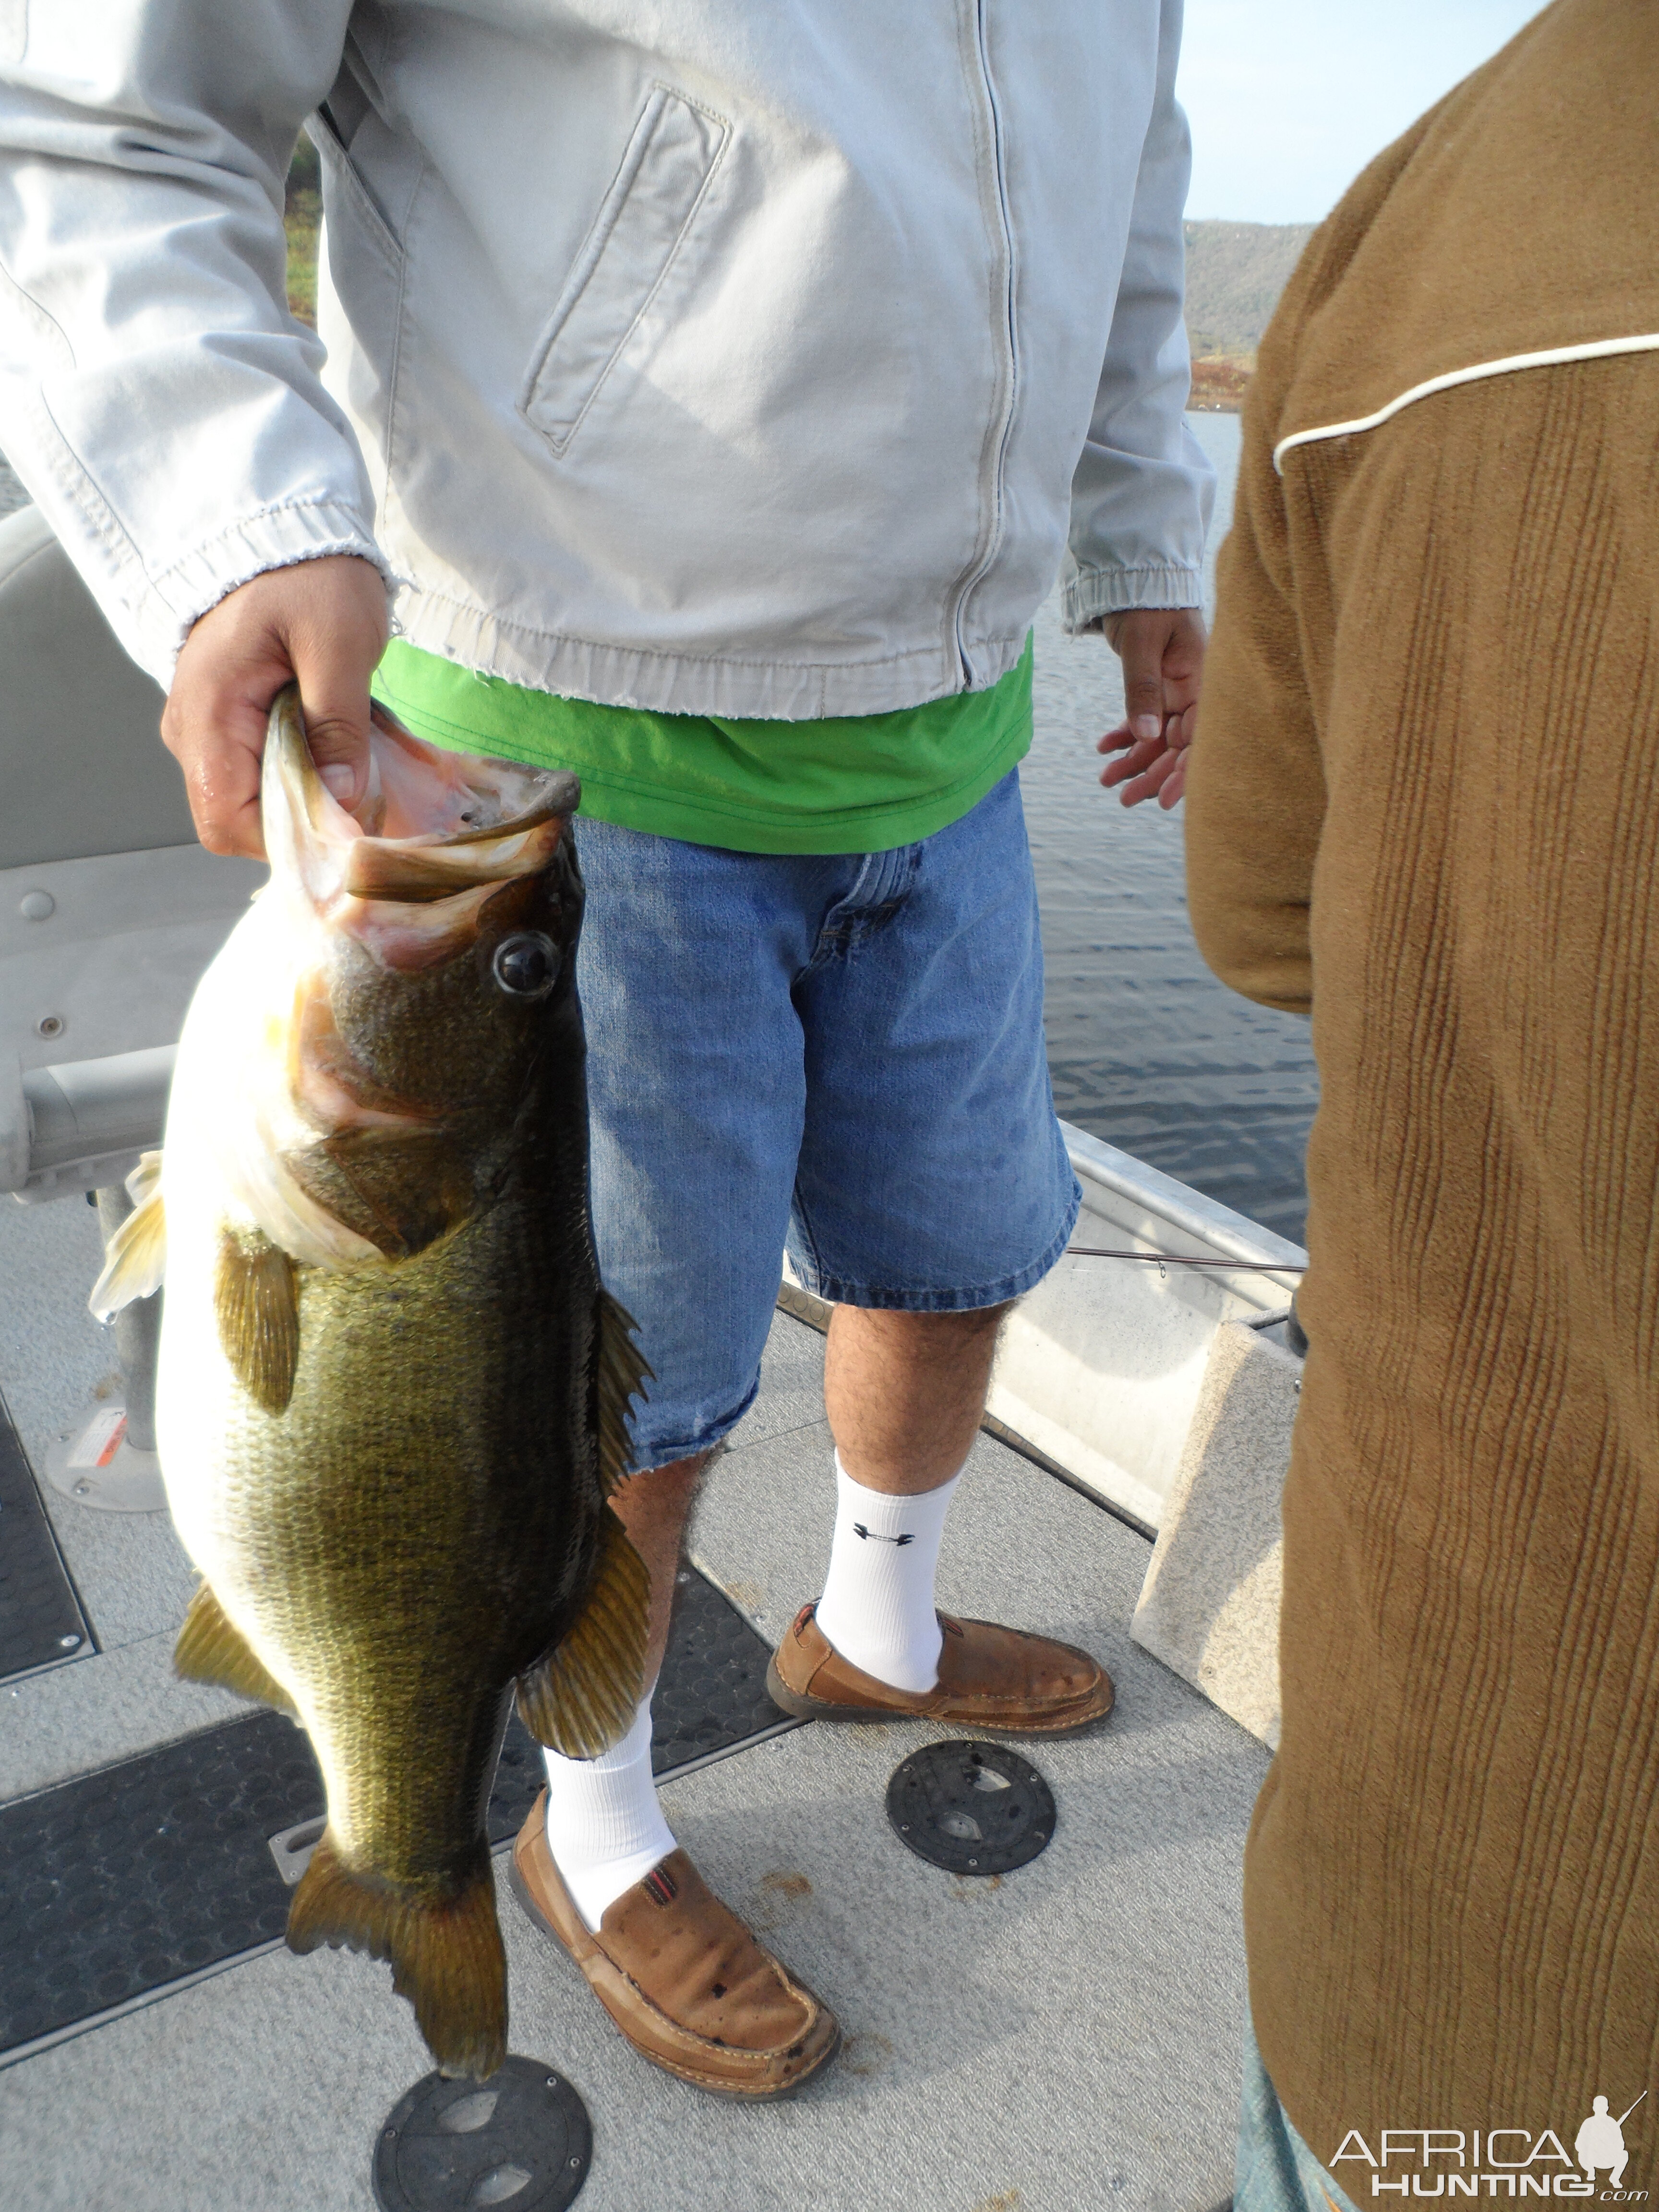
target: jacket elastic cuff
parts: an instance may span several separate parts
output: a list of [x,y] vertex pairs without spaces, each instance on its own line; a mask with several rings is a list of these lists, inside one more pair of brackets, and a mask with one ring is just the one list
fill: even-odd
[[391,593],[399,582],[358,513],[343,503],[309,501],[273,507],[242,520],[152,578],[153,598],[146,622],[144,663],[155,672],[170,670],[194,622],[229,593],[259,574],[307,560],[345,554],[364,558],[379,569]]
[[1063,588],[1062,623],[1066,632],[1075,634],[1096,625],[1104,615],[1139,609],[1177,609],[1202,606],[1202,581],[1200,571],[1173,563],[1153,566],[1079,570]]

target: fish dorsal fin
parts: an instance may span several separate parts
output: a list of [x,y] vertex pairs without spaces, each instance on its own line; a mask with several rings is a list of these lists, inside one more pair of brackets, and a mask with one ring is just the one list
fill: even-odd
[[291,1396],[299,1353],[298,1286],[291,1256],[259,1231],[241,1232],[222,1230],[214,1284],[214,1303],[221,1345],[239,1381],[259,1406],[273,1415],[284,1412]]
[[210,1586],[204,1581],[193,1595],[174,1648],[173,1670],[183,1680],[216,1686],[293,1714],[295,1709],[293,1699],[254,1654],[240,1631],[231,1622]]
[[598,1305],[599,1384],[598,1421],[599,1467],[605,1496],[611,1494],[625,1472],[628,1455],[629,1411],[634,1399],[646,1400],[645,1382],[653,1376],[636,1346],[635,1320],[619,1303],[601,1288]]
[[295,1892],[286,1930],[289,1947],[303,1956],[323,1944],[348,1948],[392,1964],[394,1990],[410,2002],[421,2033],[444,2075],[489,2079],[505,2062],[507,2020],[507,1968],[487,1854],[451,1881],[416,1885],[356,1873],[343,1856],[330,1829],[325,1829]]
[[165,1269],[166,1235],[164,1203],[158,1179],[152,1178],[145,1198],[112,1235],[107,1244],[105,1264],[88,1298],[88,1307],[96,1319],[106,1322],[129,1303],[152,1295],[161,1285]]
[[586,1603],[569,1632],[552,1650],[518,1679],[518,1705],[525,1723],[537,1740],[568,1758],[586,1759],[599,1756],[628,1733],[644,1693],[650,1589],[650,1574],[611,1508],[601,1509],[599,1555]]

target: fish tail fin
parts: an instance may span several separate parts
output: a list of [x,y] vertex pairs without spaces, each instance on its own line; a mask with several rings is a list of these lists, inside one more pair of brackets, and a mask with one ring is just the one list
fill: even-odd
[[349,1868],[326,1829],[294,1894],[286,1936],[290,1949],[305,1955],[323,1944],[359,1951],[392,1965],[394,1990],[410,2002],[420,2031],[443,2075],[485,2080],[499,2069],[506,2057],[507,2015],[506,1961],[487,1856],[448,1893],[397,1883]]
[[536,1739],[568,1758],[594,1759],[612,1747],[630,1728],[644,1691],[650,1590],[650,1573],[610,1507],[601,1510],[599,1558],[584,1608],[566,1637],[518,1679],[518,1703],[521,1717]]

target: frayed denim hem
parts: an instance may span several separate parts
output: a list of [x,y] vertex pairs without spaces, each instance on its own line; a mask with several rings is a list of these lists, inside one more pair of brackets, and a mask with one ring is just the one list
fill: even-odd
[[822,1270],[798,1237],[791,1237],[791,1260],[805,1289],[826,1302],[848,1304],[866,1310],[932,1313],[955,1313],[984,1309],[1012,1302],[1033,1288],[1048,1274],[1063,1254],[1082,1206],[1082,1191],[1073,1177],[1071,1196],[1060,1227],[1038,1259],[1029,1267],[990,1283],[955,1289],[913,1290],[860,1283]]
[[717,1455],[754,1405],[759,1388],[757,1375],[735,1411],[699,1425],[691,1441],[667,1442],[651,1437],[631,1434],[627,1474],[652,1473],[690,1457]]

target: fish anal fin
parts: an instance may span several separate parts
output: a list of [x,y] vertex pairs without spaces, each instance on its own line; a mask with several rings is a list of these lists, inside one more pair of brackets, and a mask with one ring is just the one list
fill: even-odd
[[294,1263],[289,1254],[258,1231],[245,1234],[227,1229],[222,1231],[214,1285],[214,1302],[221,1346],[243,1388],[270,1414],[283,1413],[291,1397],[299,1353],[298,1285]]
[[631,1727],[644,1691],[650,1590],[650,1573],[611,1509],[601,1510],[599,1555],[586,1603],[566,1637],[519,1678],[517,1693],[520,1713],[536,1740],[569,1758],[592,1759],[611,1747]]
[[303,1956],[323,1945],[349,1948],[392,1964],[394,1990],[411,2004],[419,2029],[442,2074],[484,2081],[500,2069],[507,2054],[507,2002],[506,1963],[487,1851],[481,1845],[477,1864],[451,1886],[401,1884],[348,1865],[326,1828],[291,1900],[287,1932],[289,1948]]
[[635,1320],[619,1303],[601,1288],[598,1306],[598,1430],[600,1472],[605,1494],[610,1496],[625,1473],[628,1455],[629,1410],[634,1399],[646,1400],[645,1382],[653,1375],[637,1348]]
[[159,1182],[152,1178],[147,1195],[109,1238],[103,1268],[88,1298],[88,1307],[96,1319],[106,1322],[129,1303],[150,1296],[161,1285],[165,1269],[166,1240],[165,1209]]
[[240,1631],[231,1622],[210,1584],[201,1583],[193,1595],[175,1645],[173,1669],[181,1679],[220,1686],[293,1714],[294,1700],[254,1654]]

